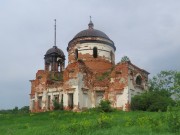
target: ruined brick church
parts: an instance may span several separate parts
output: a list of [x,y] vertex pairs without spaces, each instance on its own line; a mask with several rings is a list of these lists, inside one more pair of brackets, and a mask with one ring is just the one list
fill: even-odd
[[[130,109],[131,97],[135,95],[139,94],[143,92],[147,89],[148,72],[132,64],[128,57],[123,57],[119,63],[115,64],[115,54],[116,48],[114,42],[103,32],[99,30],[94,29],[94,25],[91,20],[88,25],[88,29],[81,31],[73,37],[71,41],[67,44],[68,58],[68,64],[65,68],[65,56],[62,50],[56,46],[56,39],[53,47],[48,50],[47,51],[44,57],[44,70],[37,70],[36,76],[34,80],[30,80],[31,84],[30,103],[30,112],[39,112],[52,110],[54,109],[53,102],[55,101],[63,104],[63,108],[66,110],[78,111],[98,106],[101,100],[109,99],[111,102],[112,107],[123,110],[127,111]],[[56,38],[56,23],[55,25],[55,40]]]

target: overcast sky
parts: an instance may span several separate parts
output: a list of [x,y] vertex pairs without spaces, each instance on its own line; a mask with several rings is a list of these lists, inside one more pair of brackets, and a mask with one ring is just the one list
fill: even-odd
[[29,95],[31,87],[29,80],[33,80],[38,69],[44,69],[44,55],[48,49],[53,46],[54,34],[54,19],[57,18],[57,46],[64,51],[67,60],[67,53],[66,49],[69,41],[80,31],[88,28],[89,18],[91,14],[94,25],[94,28],[102,31],[108,35],[114,42],[116,47],[116,63],[120,61],[122,57],[126,55],[130,58],[131,62],[139,67],[144,69],[151,73],[150,77],[151,77],[162,70],[180,70],[180,0],[0,0],[0,48],[1,46],[0,59],[0,109],[14,108],[16,106],[21,107],[29,104]]

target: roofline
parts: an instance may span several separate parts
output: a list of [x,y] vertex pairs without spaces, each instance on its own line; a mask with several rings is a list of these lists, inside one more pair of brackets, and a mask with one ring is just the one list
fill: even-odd
[[[98,37],[108,40],[112,42],[112,43],[113,44],[109,43],[108,44],[104,41],[100,41],[98,42],[106,43],[106,44],[112,46],[110,47],[114,47],[113,48],[116,52],[116,48],[113,41],[110,39],[98,36],[83,36],[81,37],[74,38],[70,41],[69,41],[67,49],[68,51],[68,47],[69,48],[71,43],[76,40],[82,38],[91,38],[92,37],[92,38],[96,37],[94,38]],[[90,41],[88,42],[93,41],[99,41],[97,40],[83,40],[86,41]]]
[[138,67],[130,62],[128,62],[129,64],[137,68],[142,71],[147,73],[148,75],[151,74],[147,71]]
[[142,69],[135,65],[130,62],[132,61],[126,61],[124,62],[120,62],[116,64],[116,65],[124,63],[124,64],[128,64],[140,70],[141,71],[142,71],[148,74],[148,75],[151,74],[147,71],[143,69]]

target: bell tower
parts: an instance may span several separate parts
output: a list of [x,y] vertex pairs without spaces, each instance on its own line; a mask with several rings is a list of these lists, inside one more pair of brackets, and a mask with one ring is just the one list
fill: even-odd
[[53,21],[55,21],[54,30],[54,46],[47,51],[44,58],[45,62],[45,71],[49,71],[60,72],[64,70],[65,64],[65,56],[62,50],[57,47],[56,44],[56,19]]

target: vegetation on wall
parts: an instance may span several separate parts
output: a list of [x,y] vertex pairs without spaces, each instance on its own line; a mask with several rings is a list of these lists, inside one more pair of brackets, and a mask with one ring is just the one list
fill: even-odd
[[63,81],[63,72],[59,72],[61,73],[58,72],[56,73],[50,73],[50,80],[57,81]]
[[106,79],[109,79],[110,77],[110,75],[111,71],[107,71],[107,72],[102,73],[102,75],[96,77],[96,78],[98,81],[102,81]]
[[121,64],[123,62],[130,62],[130,60],[128,56],[123,56],[121,60]]

